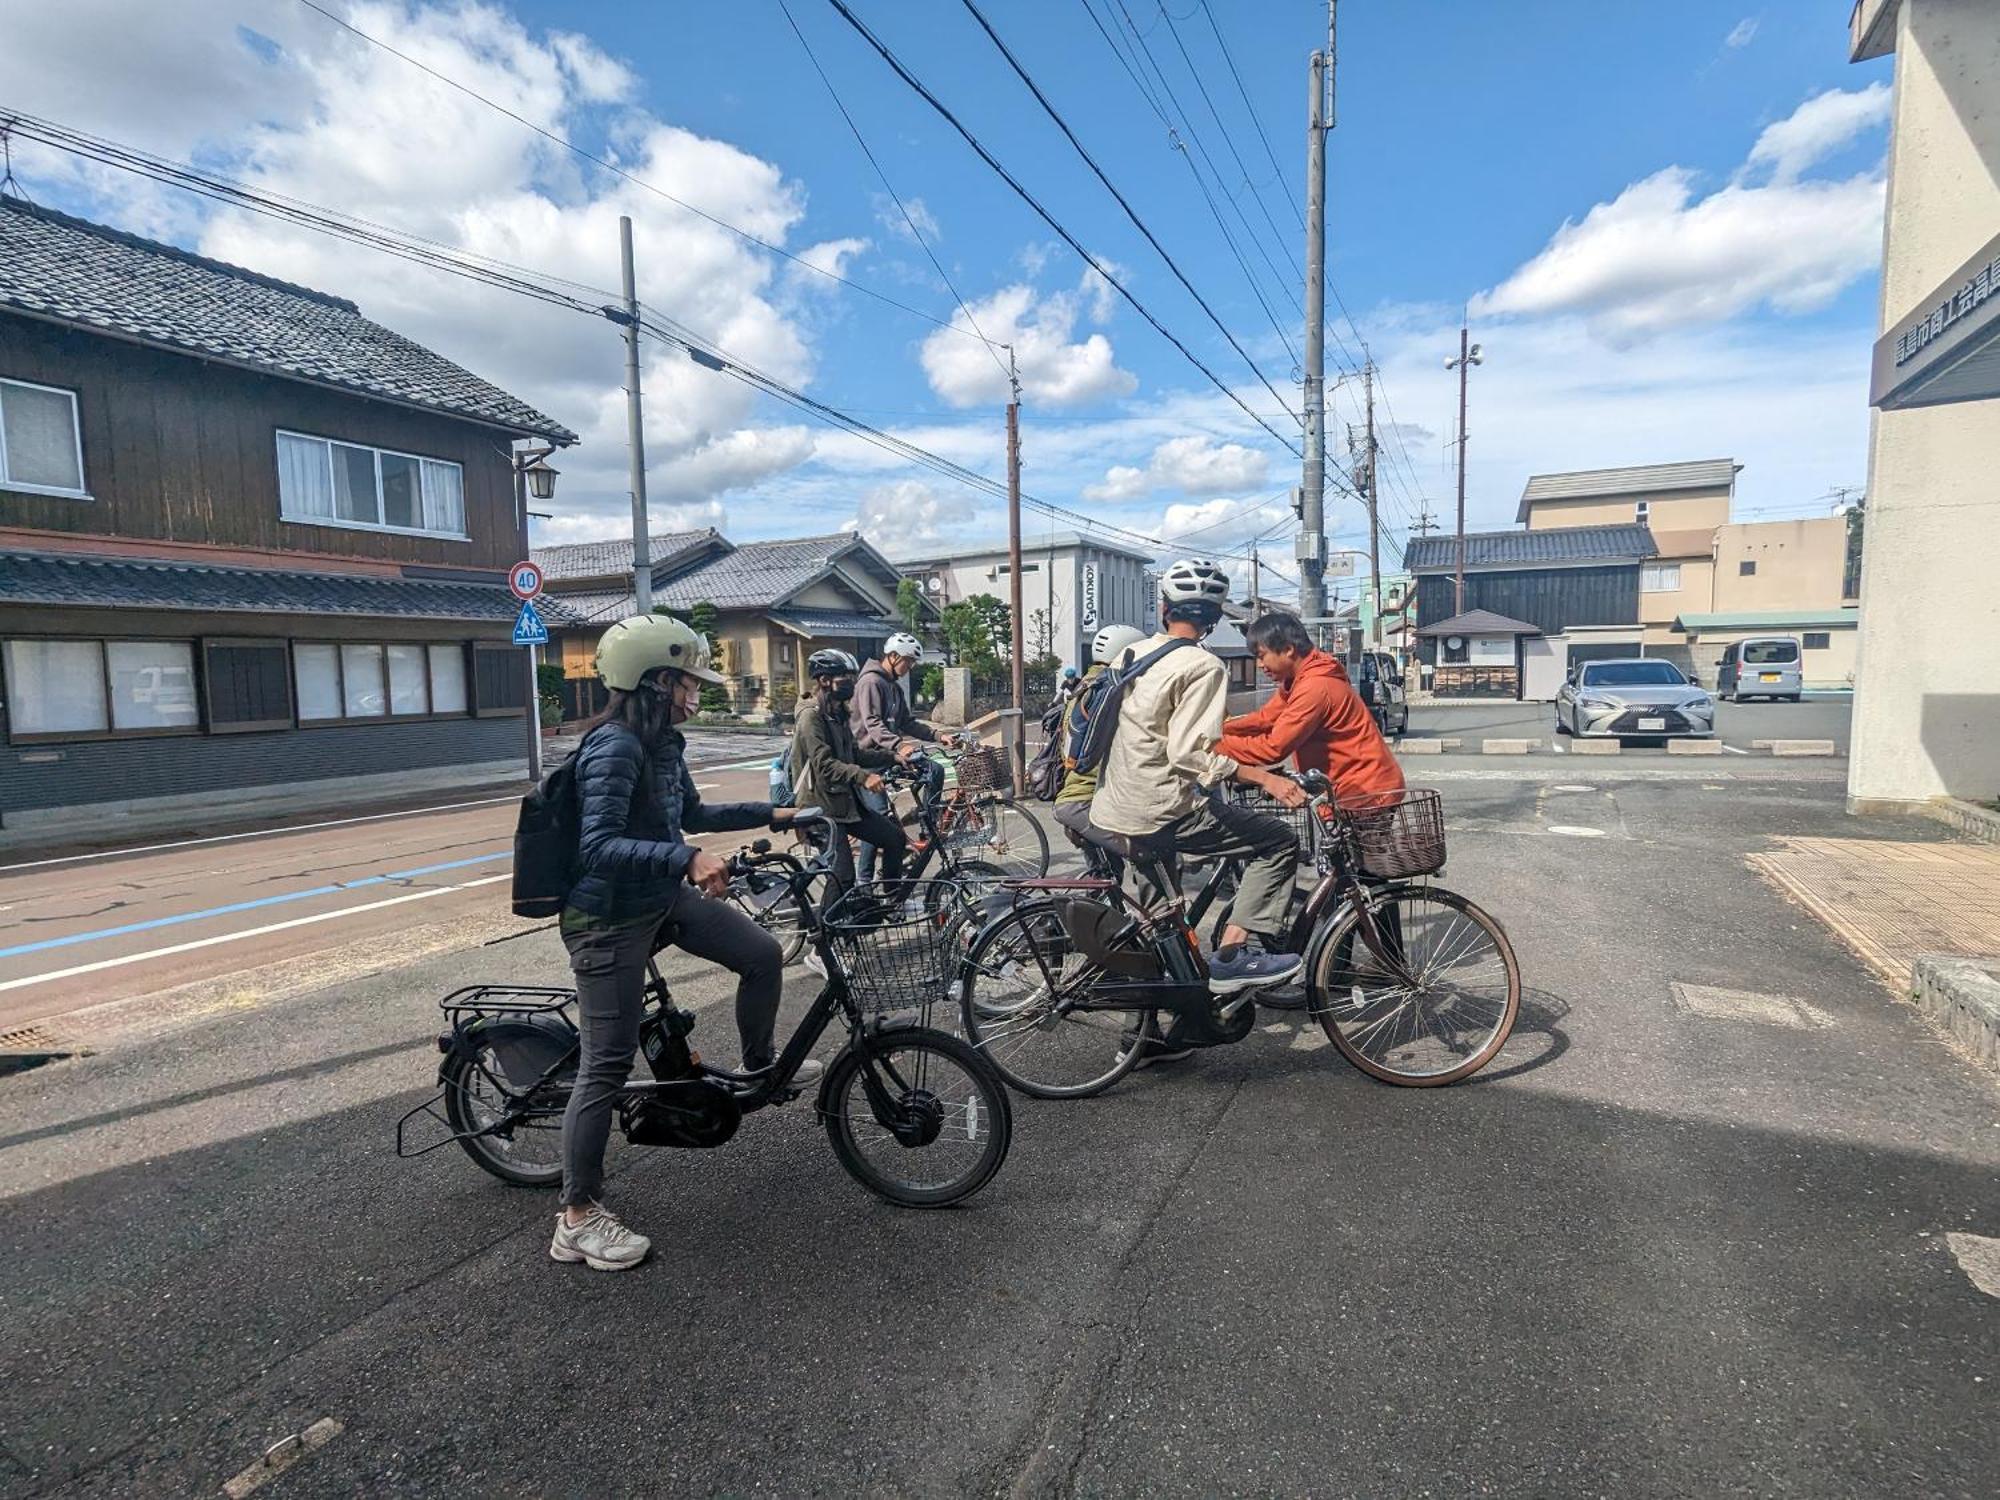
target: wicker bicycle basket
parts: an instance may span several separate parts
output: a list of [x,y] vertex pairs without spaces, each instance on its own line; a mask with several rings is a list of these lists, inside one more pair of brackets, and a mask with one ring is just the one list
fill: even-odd
[[954,910],[957,886],[948,880],[857,883],[835,900],[825,915],[828,936],[849,991],[861,1010],[871,1012],[919,1009],[926,1018],[933,1004],[954,1002],[953,989],[963,951],[958,925],[944,916]]
[[978,747],[965,752],[957,758],[956,769],[959,788],[970,793],[1006,793],[1012,790],[1011,772],[1005,752],[997,747]]
[[1341,800],[1337,808],[1337,824],[1348,844],[1350,855],[1364,874],[1380,879],[1403,879],[1433,874],[1444,868],[1446,853],[1441,795],[1435,790],[1409,789],[1392,792],[1357,795]]

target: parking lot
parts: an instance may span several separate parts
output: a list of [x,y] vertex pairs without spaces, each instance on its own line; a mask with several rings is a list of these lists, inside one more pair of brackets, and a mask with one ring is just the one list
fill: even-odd
[[[1773,739],[1832,740],[1836,755],[1847,753],[1852,705],[1851,694],[1810,694],[1800,703],[1718,703],[1718,737],[1727,751],[1759,754],[1755,741]],[[1410,709],[1410,736],[1458,737],[1464,740],[1463,751],[1478,755],[1481,738],[1541,739],[1543,749],[1560,748],[1569,737],[1556,735],[1553,705],[1496,701],[1491,704],[1416,704]],[[1626,754],[1665,753],[1662,741],[1633,739],[1625,743]]]

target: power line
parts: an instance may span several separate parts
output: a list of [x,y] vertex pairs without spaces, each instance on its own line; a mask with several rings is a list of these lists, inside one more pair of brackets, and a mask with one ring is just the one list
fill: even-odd
[[801,267],[900,310],[972,339],[978,335],[957,325],[785,249],[688,202],[525,117],[489,97],[366,32],[312,0],[298,2],[348,32],[416,68],[437,81],[489,107],[545,139],[633,185],[646,190],[709,223]]
[[1012,373],[1005,362],[1001,361],[991,341],[986,340],[975,316],[924,237],[913,216],[896,190],[816,55],[785,0],[777,0],[781,10],[836,107],[885,190],[895,204],[911,234],[953,296],[974,334],[978,336],[1002,374],[1012,380]]
[[1083,259],[1192,364],[1247,415],[1296,457],[1300,451],[1296,445],[1258,415],[1123,285],[1082,243],[1015,178],[928,87],[924,85],[842,0],[828,0],[832,7],[867,41],[901,79],[953,127],[974,151]]
[[1207,0],[1201,0],[1200,8],[1207,19],[1229,71],[1276,175],[1302,226],[1304,219],[1303,209],[1278,163],[1277,158],[1231,53]]
[[961,1],[1033,96],[1135,226],[1206,315],[1283,408],[1285,402],[1251,356],[1200,293],[1070,127],[980,9],[975,0]]

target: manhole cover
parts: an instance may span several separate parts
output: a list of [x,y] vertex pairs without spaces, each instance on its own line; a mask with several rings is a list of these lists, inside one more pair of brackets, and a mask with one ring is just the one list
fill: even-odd
[[1673,982],[1671,987],[1676,1005],[1688,1014],[1704,1018],[1803,1029],[1822,1029],[1834,1025],[1833,1016],[1807,1002],[1795,997]]

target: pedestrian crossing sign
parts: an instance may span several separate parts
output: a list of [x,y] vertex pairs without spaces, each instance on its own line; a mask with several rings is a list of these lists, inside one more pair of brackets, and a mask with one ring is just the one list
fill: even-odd
[[549,640],[548,630],[532,601],[524,601],[515,622],[512,635],[513,644],[520,646],[546,645]]

